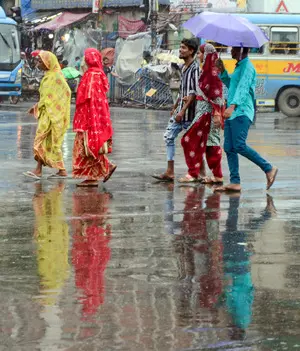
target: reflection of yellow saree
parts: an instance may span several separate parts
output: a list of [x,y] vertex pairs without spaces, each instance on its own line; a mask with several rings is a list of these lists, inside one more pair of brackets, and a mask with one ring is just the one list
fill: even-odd
[[34,155],[35,159],[50,167],[62,170],[65,168],[61,149],[65,134],[70,125],[70,113],[71,91],[62,73],[56,56],[50,52],[46,51],[41,51],[39,55],[47,68],[39,90],[40,94],[40,99],[35,109],[35,115],[38,120],[38,126],[34,143]]
[[33,205],[36,218],[35,235],[37,243],[37,255],[38,271],[41,278],[41,282],[42,290],[44,294],[50,295],[49,299],[46,304],[51,304],[61,288],[69,273],[68,255],[69,241],[69,230],[68,225],[63,218],[61,186],[59,186],[46,193],[40,192],[33,198]]

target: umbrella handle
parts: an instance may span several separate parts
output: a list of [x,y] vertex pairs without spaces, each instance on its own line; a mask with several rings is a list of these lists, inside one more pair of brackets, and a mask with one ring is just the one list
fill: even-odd
[[240,43],[241,44],[240,55],[240,62],[242,60],[243,50],[243,45],[244,44]]

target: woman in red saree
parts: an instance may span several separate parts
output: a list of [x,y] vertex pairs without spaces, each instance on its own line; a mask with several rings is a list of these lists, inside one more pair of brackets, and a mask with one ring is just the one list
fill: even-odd
[[117,167],[109,161],[105,154],[111,152],[113,130],[110,115],[109,107],[106,95],[109,89],[109,84],[106,76],[103,70],[101,53],[98,50],[91,48],[85,51],[85,58],[84,56],[86,70],[78,88],[77,94],[76,109],[73,124],[73,129],[76,134],[73,152],[73,177],[86,179],[77,186],[97,186],[100,179],[104,182],[108,181]]
[[[222,150],[220,144],[220,131],[222,119],[222,112],[224,104],[222,83],[218,76],[218,71],[215,65],[218,55],[213,45],[209,44],[205,44],[200,47],[200,59],[203,63],[202,70],[199,81],[199,88],[197,94],[196,116],[187,132],[183,136],[181,142],[183,148],[188,169],[188,174],[179,180],[182,183],[189,183],[199,181],[203,183],[223,183],[223,177],[221,165],[222,157]],[[214,176],[200,179],[200,171],[203,161],[204,154],[206,154],[206,158],[208,166],[212,172]]]

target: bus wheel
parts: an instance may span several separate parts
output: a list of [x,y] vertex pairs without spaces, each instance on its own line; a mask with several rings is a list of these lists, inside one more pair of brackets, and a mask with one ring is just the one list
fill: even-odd
[[287,116],[290,117],[300,117],[300,89],[295,87],[291,87],[293,88],[288,88],[283,91],[279,96],[278,100],[278,104],[279,110]]

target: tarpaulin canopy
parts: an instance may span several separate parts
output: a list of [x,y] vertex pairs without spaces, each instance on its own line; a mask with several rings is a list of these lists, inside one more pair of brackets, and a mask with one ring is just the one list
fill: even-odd
[[51,21],[46,23],[44,23],[34,28],[36,29],[33,30],[37,30],[46,29],[54,31],[69,25],[75,22],[77,22],[88,16],[91,13],[80,13],[82,14],[67,12],[65,12],[55,18]]
[[31,8],[31,0],[21,0],[21,10],[23,19],[26,15],[30,15],[29,14],[34,12],[35,10]]
[[118,18],[119,32],[119,37],[123,38],[127,38],[130,35],[138,33],[138,32],[142,32],[146,30],[146,26],[144,22],[141,20],[130,20],[122,16],[119,16]]
[[[94,0],[31,0],[31,6],[33,9],[40,10],[58,9],[79,8],[91,8]],[[112,7],[139,7],[144,4],[143,0],[103,0],[103,7],[107,8]],[[159,5],[170,5],[170,0],[158,0]]]

